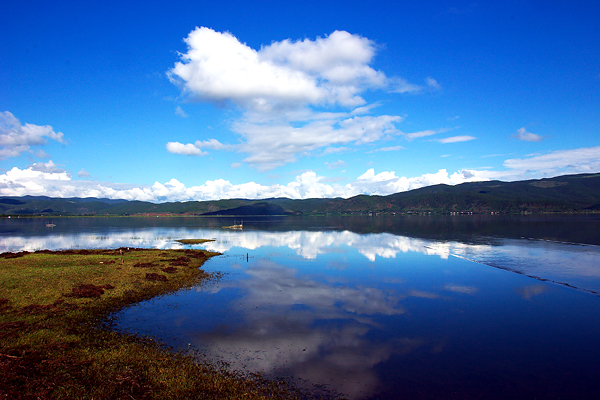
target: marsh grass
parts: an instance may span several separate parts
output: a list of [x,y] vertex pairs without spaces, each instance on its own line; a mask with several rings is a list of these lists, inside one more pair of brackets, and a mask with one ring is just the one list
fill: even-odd
[[[170,250],[124,249],[120,250],[91,250],[0,254],[0,369],[3,375],[0,381],[0,399],[123,399],[261,399],[306,397],[287,384],[234,373],[215,366],[197,364],[191,356],[170,351],[154,341],[111,331],[105,321],[108,314],[129,304],[215,279],[200,268],[206,259],[218,254],[200,250]],[[167,280],[149,280],[145,278],[156,275],[164,276]]]

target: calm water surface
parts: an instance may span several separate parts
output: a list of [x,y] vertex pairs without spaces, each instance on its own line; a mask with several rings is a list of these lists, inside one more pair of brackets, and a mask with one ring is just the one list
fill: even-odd
[[221,226],[231,224],[231,220],[195,218],[102,218],[54,220],[56,227],[48,230],[42,220],[1,220],[0,225],[0,251],[78,248],[137,247],[184,248],[174,240],[182,238],[212,238],[216,241],[197,247],[224,252],[206,263],[206,270],[227,272],[221,281],[141,303],[113,315],[117,329],[155,337],[176,348],[193,351],[202,359],[226,362],[232,369],[259,372],[268,377],[285,377],[307,388],[323,387],[353,399],[383,399],[596,398],[600,390],[600,232],[599,217],[542,217],[460,216],[456,217],[310,218],[245,219],[243,231],[222,230]]

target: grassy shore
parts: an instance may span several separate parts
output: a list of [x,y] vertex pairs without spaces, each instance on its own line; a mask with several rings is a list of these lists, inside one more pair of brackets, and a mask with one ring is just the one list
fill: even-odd
[[130,304],[195,285],[216,277],[200,269],[205,260],[218,254],[200,250],[173,250],[124,249],[120,250],[39,251],[34,253],[0,253],[0,389],[0,399],[250,399],[297,398],[300,394],[281,382],[266,381],[256,377],[241,376],[215,367],[195,363],[192,357],[169,351],[152,341],[112,331],[101,324],[108,314]]

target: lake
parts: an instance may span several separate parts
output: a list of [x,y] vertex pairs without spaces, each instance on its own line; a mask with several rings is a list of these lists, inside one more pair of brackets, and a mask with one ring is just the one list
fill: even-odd
[[[0,219],[0,251],[134,247],[171,248],[203,248],[224,253],[207,261],[205,270],[225,272],[220,280],[132,306],[112,316],[115,329],[153,337],[175,348],[196,354],[200,361],[223,362],[232,369],[259,373],[266,377],[281,377],[316,392],[340,394],[350,399],[533,399],[597,398],[600,385],[600,216],[501,216],[496,215],[428,216],[373,216],[302,218],[244,218],[244,230],[221,229],[234,221],[227,218],[56,218],[51,229],[40,219]],[[214,242],[185,247],[174,240],[186,238],[215,238]]]

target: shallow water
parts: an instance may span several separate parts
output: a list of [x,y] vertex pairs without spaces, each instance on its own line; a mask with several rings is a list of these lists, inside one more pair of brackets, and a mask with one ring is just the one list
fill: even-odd
[[[277,219],[244,221],[244,231],[222,230],[231,221],[215,219],[117,219],[57,220],[52,230],[41,230],[30,220],[20,226],[5,220],[0,225],[0,252],[26,249],[114,247],[207,248],[225,253],[206,262],[205,270],[227,272],[221,281],[141,303],[113,316],[117,329],[153,336],[176,348],[195,351],[201,359],[226,361],[232,369],[259,372],[268,377],[285,377],[313,390],[316,384],[352,399],[451,398],[594,398],[600,391],[600,277],[599,220],[594,217],[563,217],[501,218],[466,216],[462,217]],[[216,238],[215,242],[186,247],[174,241],[180,238]]]

